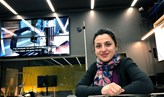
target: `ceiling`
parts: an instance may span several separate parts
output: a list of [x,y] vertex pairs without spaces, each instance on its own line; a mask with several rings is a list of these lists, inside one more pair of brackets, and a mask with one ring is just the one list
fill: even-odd
[[[37,12],[51,12],[51,11],[46,1],[47,0],[3,0],[5,1],[14,9],[15,9],[18,14],[30,13]],[[56,12],[66,11],[79,10],[89,10],[90,8],[90,0],[51,0],[52,3],[54,7]],[[133,0],[95,0],[95,9],[108,8],[128,7],[130,7],[131,4]],[[163,5],[164,7],[164,3],[163,2],[164,0],[138,0],[138,1],[135,6],[135,7],[139,8],[142,7],[146,10],[149,10],[149,12],[151,8],[156,5],[159,7],[158,5]],[[0,5],[0,15],[13,14],[10,11],[1,4]],[[161,8],[158,8],[158,10],[161,9]],[[161,4],[162,2],[163,4]]]

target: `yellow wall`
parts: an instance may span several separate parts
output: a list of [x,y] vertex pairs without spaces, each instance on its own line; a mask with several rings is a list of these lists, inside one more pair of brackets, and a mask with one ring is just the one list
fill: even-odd
[[73,67],[72,67],[69,65],[65,65],[65,67],[57,66],[44,66],[28,67],[24,67],[23,70],[23,79],[24,89],[23,87],[22,92],[30,91],[32,90],[38,92],[45,92],[46,90],[46,88],[37,88],[37,76],[55,75],[57,75],[57,87],[48,87],[48,91],[50,92],[59,91],[68,90],[72,90],[74,91],[76,83],[78,82],[82,75],[85,71],[85,69],[84,64],[81,68],[79,65],[73,65]]

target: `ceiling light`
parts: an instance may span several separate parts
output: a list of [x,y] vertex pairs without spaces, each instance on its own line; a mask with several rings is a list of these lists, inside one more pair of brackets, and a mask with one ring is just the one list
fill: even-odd
[[151,30],[140,39],[143,40],[144,40],[153,34],[159,29],[163,29],[162,28],[164,24],[164,15],[162,16],[153,24],[154,28]]
[[46,0],[49,6],[53,13],[54,11],[55,13],[55,10],[50,0]]
[[50,59],[55,62],[63,67],[65,66],[56,60],[52,58]]
[[65,60],[72,68],[73,66],[67,59],[63,57],[64,61]]
[[155,29],[153,29],[150,31],[145,35],[140,39],[143,40],[144,40],[150,36],[155,32]]
[[76,59],[78,62],[80,66],[81,68],[82,66],[82,65],[77,56]]
[[133,0],[132,4],[131,5],[132,8],[136,3],[138,0]]
[[18,13],[9,5],[3,0],[0,0],[1,3],[7,8],[14,14],[17,15]]
[[154,28],[141,38],[141,40],[145,40],[146,39],[153,34],[159,31],[159,30],[163,28],[164,24],[164,21],[163,23]]
[[91,0],[91,9],[94,9],[94,6],[95,0]]

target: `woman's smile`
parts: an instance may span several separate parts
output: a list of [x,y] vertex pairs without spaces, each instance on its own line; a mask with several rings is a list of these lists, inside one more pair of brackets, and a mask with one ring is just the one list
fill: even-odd
[[102,57],[105,58],[108,56],[108,53],[105,53],[101,54]]

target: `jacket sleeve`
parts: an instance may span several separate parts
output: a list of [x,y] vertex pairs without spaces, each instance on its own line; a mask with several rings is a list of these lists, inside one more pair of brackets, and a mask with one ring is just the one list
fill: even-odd
[[76,96],[79,97],[88,97],[88,95],[101,95],[101,92],[102,86],[94,86],[92,85],[94,81],[94,79],[93,81],[96,71],[97,71],[95,63],[93,64],[91,64],[91,65],[85,73],[81,79],[76,86],[75,93]]
[[154,88],[153,84],[151,80],[145,73],[140,70],[136,64],[137,63],[135,63],[129,58],[127,58],[124,63],[123,65],[126,65],[124,66],[125,76],[128,76],[130,78],[131,82],[131,83],[123,87],[125,89],[125,93],[138,94],[148,94],[152,92],[153,92]]

